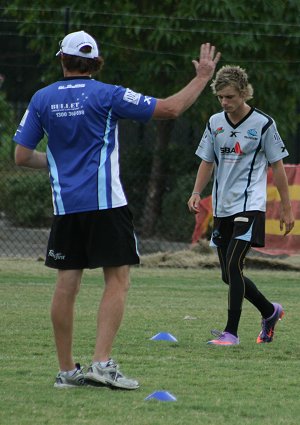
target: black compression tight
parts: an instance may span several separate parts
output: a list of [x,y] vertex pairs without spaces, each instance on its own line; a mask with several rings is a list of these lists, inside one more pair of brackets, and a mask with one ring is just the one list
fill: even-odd
[[[249,242],[236,239],[230,241],[229,246],[218,248],[218,253],[222,274],[222,280],[229,285],[228,300],[228,310],[237,316],[236,323],[240,320],[237,312],[241,312],[243,300],[245,298],[256,307],[264,318],[270,317],[274,310],[272,303],[268,301],[251,280],[243,275],[243,269],[245,257],[251,246]],[[235,326],[237,330],[238,322]]]

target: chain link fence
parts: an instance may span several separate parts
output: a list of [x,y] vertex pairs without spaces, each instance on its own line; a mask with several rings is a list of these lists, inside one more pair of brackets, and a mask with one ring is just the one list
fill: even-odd
[[[139,244],[140,255],[164,251],[177,251],[190,247],[195,221],[194,216],[188,212],[187,201],[193,185],[198,163],[194,154],[202,129],[189,118],[182,118],[175,121],[153,121],[146,125],[132,121],[121,121],[119,127],[121,177],[130,208],[133,214]],[[0,142],[0,173],[1,181],[0,204],[0,257],[19,257],[44,258],[52,216],[52,196],[47,173],[15,166],[13,158],[14,154],[14,143],[12,139],[20,118],[15,111],[24,112],[27,105],[15,105],[10,109],[14,112],[2,124]],[[41,141],[41,149],[45,149],[46,141]]]

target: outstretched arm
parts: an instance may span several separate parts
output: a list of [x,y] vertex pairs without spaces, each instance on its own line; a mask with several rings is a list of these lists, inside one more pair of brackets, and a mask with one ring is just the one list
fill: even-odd
[[215,68],[219,60],[221,55],[219,52],[215,54],[215,46],[211,46],[209,42],[201,45],[199,61],[194,60],[192,61],[195,67],[196,75],[184,88],[177,93],[164,99],[158,99],[153,115],[153,119],[173,119],[179,116],[195,103],[201,93],[214,74]]
[[289,196],[288,183],[287,178],[282,160],[280,160],[271,164],[273,175],[274,182],[276,186],[280,196],[281,201],[280,222],[280,230],[285,230],[284,235],[288,234],[293,228],[295,222],[290,200]]
[[209,162],[202,160],[199,166],[192,194],[188,202],[188,207],[190,211],[195,213],[199,212],[199,204],[201,200],[201,194],[204,189],[208,183],[210,181],[214,166],[214,162]]

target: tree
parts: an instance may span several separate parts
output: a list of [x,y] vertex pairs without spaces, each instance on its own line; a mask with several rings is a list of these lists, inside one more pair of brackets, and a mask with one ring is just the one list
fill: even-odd
[[[281,133],[290,147],[299,123],[298,105],[300,96],[299,71],[300,4],[298,0],[267,0],[263,2],[249,2],[245,0],[212,0],[208,2],[177,0],[165,0],[159,4],[149,0],[114,2],[103,0],[98,11],[96,1],[88,0],[83,4],[78,0],[73,0],[71,8],[62,7],[59,0],[48,1],[46,9],[42,0],[36,0],[31,8],[23,8],[23,0],[12,0],[6,12],[18,21],[20,34],[31,38],[29,45],[39,56],[41,64],[45,67],[43,78],[48,82],[58,77],[60,70],[58,65],[52,58],[58,48],[56,39],[63,38],[65,32],[84,29],[100,40],[100,46],[107,64],[102,75],[103,80],[110,83],[118,83],[156,97],[163,97],[176,91],[192,77],[194,72],[191,60],[198,55],[201,42],[209,41],[217,46],[222,53],[222,64],[236,64],[246,68],[255,90],[255,105],[275,118]],[[152,166],[147,191],[144,221],[144,234],[153,234],[159,216],[169,163],[168,158],[173,122],[158,122],[156,130],[157,140],[152,159]],[[218,107],[217,101],[213,99],[210,90],[206,88],[199,101],[188,114],[201,122],[203,127],[208,118]]]
[[[0,161],[4,164],[9,164],[9,162],[13,157],[13,152],[11,146],[11,126],[13,122],[13,110],[11,106],[7,102],[6,98],[5,93],[0,90],[0,114],[1,118],[0,123]],[[1,74],[0,76],[0,82],[1,80]]]

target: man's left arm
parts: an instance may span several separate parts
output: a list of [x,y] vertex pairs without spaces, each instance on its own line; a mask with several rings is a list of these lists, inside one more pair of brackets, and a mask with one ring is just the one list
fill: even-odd
[[46,153],[40,152],[36,150],[29,149],[19,144],[18,143],[15,149],[15,161],[16,165],[21,166],[23,166],[36,169],[47,169],[47,162]]
[[289,195],[288,182],[286,174],[284,168],[283,161],[279,160],[271,164],[272,169],[273,173],[273,179],[279,193],[281,201],[280,222],[280,230],[284,230],[284,224],[285,226],[285,231],[284,235],[288,234],[292,230],[294,226],[295,221]]

